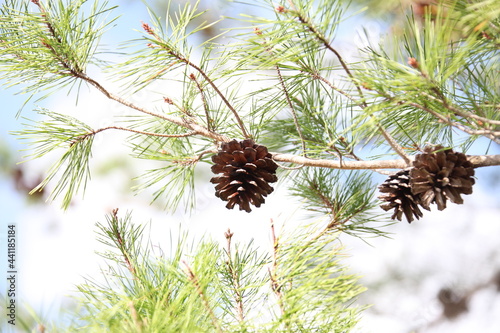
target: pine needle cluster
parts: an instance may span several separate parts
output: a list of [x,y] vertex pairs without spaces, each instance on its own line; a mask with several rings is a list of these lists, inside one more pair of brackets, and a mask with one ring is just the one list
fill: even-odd
[[133,226],[131,213],[121,217],[116,209],[107,218],[106,223],[98,223],[98,240],[107,246],[108,250],[101,254],[106,260],[106,265],[103,269],[104,281],[90,280],[79,286],[85,307],[75,324],[69,331],[101,332],[103,328],[110,332],[343,332],[355,327],[360,309],[350,304],[364,290],[339,262],[343,250],[331,243],[331,237],[322,237],[312,242],[309,236],[313,230],[301,230],[282,238],[276,234],[271,224],[270,233],[272,241],[271,251],[264,251],[251,242],[244,245],[233,242],[234,235],[229,229],[225,234],[226,244],[220,244],[209,239],[202,239],[196,246],[187,242],[187,234],[181,235],[172,245],[172,253],[166,252],[144,241],[144,227]]

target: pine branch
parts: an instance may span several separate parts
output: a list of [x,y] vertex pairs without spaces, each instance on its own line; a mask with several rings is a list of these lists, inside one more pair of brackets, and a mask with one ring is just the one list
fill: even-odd
[[[430,91],[438,96],[437,97],[425,91],[418,92],[429,100],[438,102],[444,109],[450,111],[452,114],[463,118],[470,124],[469,119],[474,119],[480,122],[479,126],[484,128],[481,130],[473,129],[460,123],[451,121],[450,117],[445,116],[425,106],[415,102],[408,103],[413,106],[429,113],[443,122],[458,129],[463,131],[468,134],[473,135],[481,135],[486,137],[495,142],[500,144],[500,131],[495,131],[485,128],[487,124],[500,125],[500,121],[495,120],[479,116],[467,111],[462,110],[455,106],[446,98],[445,94],[439,86],[429,78],[429,76],[424,72],[416,59],[410,57],[408,63],[410,66],[418,70],[424,79],[430,86]],[[404,104],[404,100],[399,102]]]
[[232,112],[245,138],[250,138],[250,137],[241,118],[238,113],[225,96],[208,76],[203,69],[191,62],[191,61],[167,46],[148,24],[143,23],[143,28],[148,34],[152,35],[157,42],[159,46],[163,49],[169,54],[183,63],[191,67],[201,74],[219,96],[226,105]]
[[[289,12],[297,17],[301,23],[305,25],[312,34],[329,50],[334,53],[346,73],[356,88],[361,100],[360,105],[364,110],[367,106],[364,95],[358,82],[354,77],[349,67],[337,50],[332,47],[330,42],[328,42],[324,36],[317,30],[312,22],[299,11],[296,8],[292,0],[288,0],[288,1],[293,9],[292,11],[288,11],[281,6],[277,7],[278,12]],[[396,153],[401,156],[408,166],[410,164],[410,160],[407,154],[399,144],[383,126],[378,122],[376,122],[376,126],[389,145],[393,148]],[[373,118],[373,115],[369,115]]]
[[[364,99],[362,90],[357,82],[354,77],[351,71],[347,65],[343,58],[338,51],[331,46],[331,43],[327,40],[325,36],[318,31],[314,25],[307,17],[303,16],[301,12],[297,10],[292,0],[288,0],[288,1],[293,9],[291,12],[291,14],[296,16],[302,24],[304,24],[308,29],[323,45],[326,48],[333,53],[337,58],[342,67],[351,80],[355,86],[358,92],[361,99]],[[284,7],[277,10],[283,12],[285,11]]]
[[125,240],[124,230],[120,226],[118,215],[118,208],[113,209],[110,223],[111,227],[112,237],[117,247],[120,251],[122,255],[127,267],[131,274],[135,277],[136,275],[136,269],[132,263],[129,252],[127,248],[126,242],[132,241],[130,240]]
[[[118,96],[113,94],[106,89],[98,82],[91,78],[78,67],[73,66],[65,59],[59,56],[56,50],[50,45],[44,42],[43,45],[49,48],[57,58],[62,66],[67,69],[71,76],[81,79],[95,87],[108,98],[117,101],[117,102],[130,108],[155,117],[166,120],[173,123],[192,130],[195,132],[218,141],[229,141],[225,137],[212,132],[204,127],[199,125],[192,119],[184,119],[172,116],[169,116],[152,112],[137,106],[132,103],[125,100]],[[36,1],[37,4],[44,15],[51,37],[60,41],[59,37],[49,21],[48,21],[43,7]],[[205,72],[200,74],[206,76]],[[192,66],[194,65],[188,62]]]
[[[313,159],[295,155],[278,153],[272,153],[274,160],[281,162],[287,162],[299,164],[306,166],[325,168],[351,170],[362,170],[385,169],[403,169],[407,167],[407,162],[402,159],[387,160],[367,161],[347,161],[337,160],[317,159]],[[468,160],[472,163],[475,168],[500,165],[500,155],[478,155],[476,156],[468,156]],[[410,162],[412,162],[414,158],[410,157]]]
[[[322,332],[347,331],[356,324],[359,310],[353,303],[355,297],[363,290],[338,262],[342,255],[338,249],[332,249],[332,239],[324,239],[318,244],[307,241],[315,231],[300,229],[286,242],[279,241],[275,231],[270,231],[274,248],[264,254],[250,241],[242,252],[238,252],[238,244],[233,245],[232,232],[228,231],[226,235],[231,251],[224,249],[225,245],[205,239],[199,239],[196,246],[184,243],[187,235],[180,236],[178,241],[170,239],[168,246],[172,248],[169,256],[160,249],[160,256],[149,252],[153,245],[148,242],[141,242],[143,229],[134,227],[129,216],[116,222],[115,210],[108,218],[108,224],[98,224],[98,240],[112,249],[108,252],[100,253],[106,261],[105,278],[103,282],[89,280],[78,286],[86,311],[77,313],[78,318],[72,324],[73,331],[85,329],[99,331],[104,327],[110,332],[130,332],[139,330],[155,332],[278,332],[284,329],[288,332]],[[135,274],[132,280],[127,272],[131,272],[123,255],[125,251]],[[280,292],[280,300],[269,296],[269,292]],[[278,301],[282,304],[283,312],[277,315]],[[190,266],[185,260],[186,256],[194,260]],[[230,264],[225,254],[231,254]],[[270,270],[273,275],[272,280],[268,274]],[[125,243],[125,250],[119,249]],[[131,253],[130,245],[134,245]]]
[[465,119],[474,119],[480,122],[495,125],[500,125],[500,120],[496,120],[487,118],[480,116],[468,111],[459,108],[450,104],[450,102],[446,100],[445,96],[441,96],[441,98],[437,98],[424,91],[423,90],[422,95],[425,96],[431,100],[436,101],[441,104],[441,105],[452,113],[461,117]]
[[114,208],[109,216],[106,216],[107,224],[96,223],[99,230],[97,240],[103,244],[113,249],[118,249],[119,255],[109,252],[102,254],[105,258],[115,261],[121,265],[125,266],[132,276],[134,280],[140,280],[140,273],[137,264],[140,261],[138,257],[139,253],[136,248],[141,241],[144,226],[134,227],[130,225],[131,219],[131,214],[127,213],[124,218],[118,218],[118,208]]

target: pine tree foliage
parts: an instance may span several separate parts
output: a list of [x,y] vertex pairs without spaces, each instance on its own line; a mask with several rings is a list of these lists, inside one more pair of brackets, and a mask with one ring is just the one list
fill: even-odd
[[[21,139],[26,140],[29,145],[35,146],[33,153],[29,156],[32,160],[38,158],[58,149],[67,149],[58,162],[48,170],[46,178],[30,192],[30,194],[43,189],[45,185],[53,179],[60,173],[60,178],[51,195],[54,198],[64,192],[64,209],[69,204],[74,193],[79,191],[81,187],[85,188],[87,182],[90,178],[89,159],[91,155],[94,136],[87,134],[93,132],[89,126],[72,117],[49,111],[45,109],[41,109],[37,112],[43,116],[47,116],[49,120],[45,121],[35,122],[31,121],[22,132],[14,132]],[[69,142],[69,150],[67,148]]]
[[363,289],[338,261],[342,250],[331,243],[330,237],[310,238],[315,230],[297,230],[285,238],[277,237],[271,225],[271,255],[251,242],[245,245],[233,243],[233,234],[229,229],[225,234],[227,243],[222,245],[206,238],[196,245],[189,244],[185,234],[172,244],[173,251],[164,253],[162,249],[153,249],[150,243],[144,241],[144,227],[133,226],[132,217],[128,212],[122,219],[118,214],[118,209],[107,217],[106,223],[97,223],[99,240],[109,248],[101,254],[106,260],[106,267],[103,267],[104,281],[89,280],[79,287],[86,306],[76,324],[68,331],[100,332],[104,328],[110,332],[345,332],[356,325],[359,308],[350,305]]
[[34,96],[40,92],[53,90],[77,83],[79,75],[83,74],[89,64],[95,61],[94,57],[101,36],[113,20],[104,21],[106,14],[114,8],[107,5],[107,2],[101,3],[96,1],[88,9],[88,13],[83,13],[83,6],[87,1],[52,1],[44,2],[39,12],[35,13],[31,7],[29,1],[6,0],[1,9],[1,39],[2,74],[7,86],[22,85],[21,91]]
[[[198,162],[208,162],[220,143],[232,139],[251,138],[257,143],[266,145],[274,152],[273,157],[278,162],[294,162],[298,165],[348,169],[404,168],[410,166],[412,158],[404,147],[414,147],[415,152],[427,142],[458,148],[465,152],[480,135],[500,143],[498,128],[498,38],[498,18],[491,13],[480,20],[478,14],[496,11],[495,4],[487,0],[472,4],[465,2],[445,2],[436,13],[417,19],[410,15],[402,40],[394,42],[395,50],[391,53],[384,44],[367,48],[363,60],[358,62],[345,58],[334,46],[336,31],[346,17],[347,3],[326,1],[286,1],[275,7],[271,1],[258,1],[253,4],[269,12],[261,17],[243,16],[240,20],[245,26],[232,30],[231,44],[220,44],[220,39],[207,40],[196,53],[189,41],[193,34],[213,26],[214,22],[189,25],[203,16],[196,4],[184,6],[165,20],[151,12],[150,22],[142,22],[143,36],[128,44],[131,56],[120,64],[107,66],[96,58],[99,38],[114,20],[107,3],[80,1],[10,1],[2,7],[2,68],[9,86],[25,83],[24,92],[35,93],[70,84],[88,84],[109,98],[136,111],[138,115],[125,121],[116,118],[116,125],[92,130],[67,139],[67,146],[75,150],[75,140],[90,143],[89,137],[110,129],[131,131],[130,143],[136,157],[162,162],[162,166],[153,168],[142,176],[137,189],[156,187],[154,199],[164,201],[167,208],[174,210],[181,201],[186,208],[193,207],[195,193],[193,179]],[[122,95],[115,94],[87,73],[89,64],[111,71],[124,88]],[[78,188],[67,184],[80,182],[82,171],[67,172],[73,176],[60,178],[53,196],[64,193],[63,207],[67,207]],[[150,91],[155,98],[152,106],[135,105],[129,98],[139,91]],[[153,88],[160,82],[181,88],[181,95],[170,96]],[[85,167],[90,154],[65,154],[75,159],[70,168]],[[260,88],[247,93],[243,88],[255,76]],[[57,162],[40,188],[46,185],[61,164]],[[400,161],[380,161],[386,155],[399,155]],[[183,196],[169,196],[167,189],[173,189]],[[366,211],[351,211],[353,217]]]
[[[404,40],[393,42],[395,50],[389,54],[382,45],[367,48],[368,58],[365,69],[359,71],[359,79],[367,91],[365,95],[373,99],[365,118],[376,116],[398,141],[405,146],[420,146],[422,142],[440,142],[450,146],[459,144],[463,151],[480,135],[487,137],[498,144],[498,87],[498,29],[495,35],[490,35],[479,27],[490,23],[490,16],[486,16],[482,23],[472,27],[468,17],[479,14],[476,8],[491,8],[492,3],[487,1],[471,5],[461,2],[454,8],[440,8],[439,20],[426,15],[423,24],[413,17],[408,17]],[[367,126],[361,126],[359,130],[364,130]],[[434,122],[434,126],[428,126],[430,122]]]
[[[315,169],[311,170],[302,170],[299,176],[294,179],[295,183],[291,193],[302,198],[307,196],[308,200],[304,204],[304,208],[312,212],[314,216],[321,218],[325,226],[325,232],[331,230],[340,231],[349,234],[364,237],[384,234],[380,231],[383,219],[375,208],[377,204],[372,200],[376,186],[371,182],[370,175],[364,172],[357,171],[343,172],[339,170],[325,169]],[[379,221],[377,228],[370,227],[370,222]]]

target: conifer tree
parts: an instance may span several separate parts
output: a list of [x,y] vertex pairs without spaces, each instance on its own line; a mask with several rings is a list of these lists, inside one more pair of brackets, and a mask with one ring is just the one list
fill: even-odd
[[[114,210],[98,228],[98,239],[111,250],[101,255],[108,260],[107,285],[92,280],[80,287],[84,309],[72,330],[123,332],[344,332],[354,329],[361,309],[352,304],[363,289],[338,261],[343,252],[335,240],[342,233],[363,237],[385,234],[382,227],[392,219],[412,222],[426,214],[420,209],[452,209],[473,194],[475,168],[500,165],[500,155],[466,155],[469,147],[480,138],[490,145],[500,145],[500,2],[493,0],[445,0],[409,12],[394,40],[363,48],[355,58],[346,56],[335,44],[336,33],[349,13],[349,1],[317,0],[253,1],[263,14],[237,17],[238,25],[196,47],[189,42],[195,33],[215,27],[216,22],[201,23],[197,4],[181,6],[165,18],[151,10],[150,18],[139,18],[135,27],[141,34],[126,40],[121,63],[108,63],[101,59],[100,37],[109,30],[120,8],[100,0],[6,0],[0,10],[0,68],[5,85],[41,102],[55,90],[88,88],[131,110],[135,115],[95,129],[79,119],[40,107],[41,120],[30,120],[25,129],[15,133],[32,147],[30,158],[39,159],[54,151],[63,151],[33,193],[52,183],[51,199],[60,198],[64,210],[68,208],[75,194],[83,192],[90,178],[94,137],[105,131],[130,132],[129,142],[134,157],[158,162],[158,168],[145,172],[138,189],[155,188],[154,198],[170,210],[194,208],[196,166],[208,162],[214,175],[204,181],[214,183],[214,203],[250,213],[262,205],[278,185],[303,202],[303,208],[320,217],[304,227],[277,236],[272,222],[269,231],[272,241],[270,252],[249,244],[232,244],[233,233],[228,229],[223,245],[206,238],[199,246],[189,246],[181,235],[169,257],[158,256],[143,240],[145,229],[131,224],[132,214]],[[133,102],[138,91],[151,95],[148,106]],[[159,81],[177,89],[157,91]],[[113,80],[121,85],[119,92],[109,88]],[[388,178],[378,185],[378,173]]]

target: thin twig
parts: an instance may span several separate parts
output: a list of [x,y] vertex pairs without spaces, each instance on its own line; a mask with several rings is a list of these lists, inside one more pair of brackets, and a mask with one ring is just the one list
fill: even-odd
[[450,126],[454,127],[468,134],[473,135],[477,135],[484,136],[490,139],[496,143],[500,145],[500,131],[494,131],[483,129],[485,130],[474,130],[457,122],[453,122],[447,117],[429,108],[414,102],[407,102],[406,104],[422,110],[427,112]]
[[232,282],[236,305],[236,310],[238,319],[241,324],[243,324],[245,320],[244,311],[242,289],[240,283],[240,277],[235,269],[234,264],[232,259],[231,248],[231,241],[234,234],[228,229],[224,234],[227,241],[227,248],[226,252],[228,257],[226,264],[228,268],[229,273],[231,276],[231,282]]
[[272,291],[274,292],[278,300],[278,303],[283,317],[286,313],[284,304],[283,297],[282,287],[277,280],[278,253],[279,249],[279,244],[278,239],[275,232],[274,223],[273,219],[270,219],[271,223],[271,229],[272,251],[272,260],[271,265],[268,269],[270,277]]
[[282,87],[288,104],[291,110],[294,123],[300,137],[302,146],[303,154],[304,157],[307,157],[305,139],[302,132],[297,116],[294,105],[293,104],[291,100],[287,89],[284,82],[280,69],[278,65],[275,66],[277,72],[280,83]]
[[107,97],[117,102],[130,108],[141,112],[173,123],[178,125],[192,130],[203,136],[216,140],[220,142],[226,142],[231,140],[223,135],[210,131],[206,128],[198,124],[192,119],[187,118],[183,118],[167,115],[155,113],[145,109],[125,100],[118,96],[111,93],[102,86],[96,81],[92,79],[83,73],[77,74],[76,72],[75,76],[80,78],[91,84],[101,92]]
[[71,141],[71,146],[79,141],[84,140],[90,136],[93,136],[101,132],[112,129],[126,131],[135,133],[149,136],[162,137],[173,138],[186,137],[198,134],[195,130],[187,133],[179,134],[164,134],[148,132],[123,127],[115,126],[109,126],[107,127],[98,129],[86,134],[80,136],[76,138]]
[[218,320],[201,286],[197,277],[187,262],[183,261],[182,262],[186,269],[186,273],[188,277],[189,281],[191,281],[195,287],[197,292],[202,300],[203,303],[211,318],[213,324],[218,332],[222,333],[223,332],[221,328]]
[[181,57],[180,56],[179,60],[183,61],[183,58],[186,64],[187,64],[198,71],[212,87],[220,97],[226,105],[232,112],[234,116],[235,117],[244,137],[246,138],[250,138],[251,137],[249,133],[247,131],[245,127],[243,122],[238,113],[218,88],[215,84],[202,69],[197,66],[188,60]]
[[118,208],[116,208],[112,210],[112,214],[113,228],[112,230],[114,239],[116,240],[118,247],[118,248],[122,254],[123,257],[128,269],[136,279],[136,270],[130,259],[130,255],[125,249],[125,241],[122,236],[118,229],[118,220],[119,222],[118,213]]
[[453,113],[464,118],[471,118],[480,121],[484,123],[489,123],[495,125],[500,125],[500,121],[487,118],[479,116],[470,112],[463,110],[460,109],[451,105],[446,101],[442,99],[437,98],[425,92],[420,92],[420,93],[428,98],[438,102],[440,103],[447,109]]
[[212,122],[209,115],[208,106],[205,96],[203,88],[196,78],[197,77],[193,74],[191,74],[190,77],[190,79],[194,81],[196,85],[201,97],[203,106],[205,113],[207,125],[207,129],[210,131],[212,127]]

